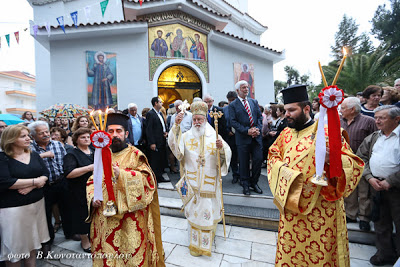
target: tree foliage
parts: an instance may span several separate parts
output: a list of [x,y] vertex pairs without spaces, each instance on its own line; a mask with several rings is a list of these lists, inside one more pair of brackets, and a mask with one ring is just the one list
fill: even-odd
[[356,49],[357,51],[357,46],[360,38],[357,33],[359,26],[353,18],[349,17],[345,14],[340,22],[338,31],[335,35],[335,44],[331,47],[333,55],[336,60],[340,60],[344,54],[342,50],[344,46],[350,56]]
[[391,0],[391,10],[387,9],[385,4],[378,7],[376,11],[372,20],[372,32],[378,40],[382,41],[382,44],[389,47],[388,52],[388,57],[385,61],[389,62],[396,58],[400,56],[400,0]]

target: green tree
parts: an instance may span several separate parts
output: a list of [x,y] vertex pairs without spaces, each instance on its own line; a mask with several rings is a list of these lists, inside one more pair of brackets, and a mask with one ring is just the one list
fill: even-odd
[[298,70],[295,69],[291,66],[285,66],[284,69],[287,75],[287,86],[289,86],[293,84],[298,84],[299,82],[300,75]]
[[379,6],[375,12],[374,16],[372,20],[372,32],[378,40],[382,41],[383,45],[388,46],[388,58],[385,59],[385,62],[389,62],[400,56],[400,0],[390,0],[391,4],[391,10],[387,9],[385,4]]
[[357,53],[362,54],[368,54],[374,51],[374,48],[371,40],[370,39],[369,35],[365,32],[363,32],[360,36],[358,50],[357,48]]
[[277,97],[280,91],[285,88],[287,87],[287,83],[282,81],[276,80],[274,82],[274,87],[275,101],[277,101]]
[[359,26],[353,18],[349,17],[345,14],[342,19],[339,25],[339,29],[335,36],[335,44],[331,47],[333,55],[336,60],[340,60],[343,56],[343,51],[341,50],[345,47],[349,56],[355,51],[356,51],[359,38],[357,35],[358,28]]

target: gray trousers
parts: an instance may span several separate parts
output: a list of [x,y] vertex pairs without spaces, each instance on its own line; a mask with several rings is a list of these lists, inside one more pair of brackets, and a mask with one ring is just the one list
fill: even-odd
[[[374,223],[376,237],[376,241],[377,253],[380,258],[396,258],[400,256],[400,189],[393,188],[388,191],[383,191],[377,192],[381,194],[379,208],[380,206],[379,219],[377,222]],[[392,238],[393,228],[393,222],[396,229],[394,239]],[[396,251],[396,247],[397,249],[397,254]]]
[[370,185],[368,181],[363,177],[362,177],[358,185],[352,193],[348,197],[344,199],[346,215],[349,218],[355,220],[358,216],[360,220],[368,222],[371,221],[369,217],[371,212],[371,200]]

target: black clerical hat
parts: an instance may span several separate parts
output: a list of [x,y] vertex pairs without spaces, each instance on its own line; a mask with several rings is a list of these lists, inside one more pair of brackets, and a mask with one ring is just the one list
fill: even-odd
[[112,125],[119,125],[123,126],[125,130],[128,130],[128,121],[129,117],[123,114],[119,113],[111,113],[113,114],[109,114],[107,120],[107,126]]
[[283,100],[284,104],[296,103],[297,102],[309,101],[306,85],[295,84],[286,88],[281,90],[281,92],[283,96]]

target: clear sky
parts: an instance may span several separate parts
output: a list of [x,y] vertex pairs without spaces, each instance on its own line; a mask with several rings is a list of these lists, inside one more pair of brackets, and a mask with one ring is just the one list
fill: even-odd
[[[332,60],[330,46],[334,44],[334,34],[338,31],[338,26],[344,14],[354,18],[359,25],[359,33],[365,31],[369,33],[371,29],[371,20],[378,5],[385,3],[390,6],[389,0],[337,0],[333,1],[319,0],[248,0],[249,6],[248,13],[269,29],[261,37],[261,44],[277,50],[286,50],[286,60],[274,65],[274,79],[285,81],[286,77],[283,69],[287,64],[299,70],[301,74],[309,74],[314,83],[320,83],[320,74],[318,68],[318,59],[323,66]],[[29,28],[26,32],[22,30],[29,27],[29,20],[33,20],[33,12],[27,0],[0,0],[1,5],[0,12],[0,35],[1,39],[0,60],[0,71],[9,70],[18,70],[25,71],[35,74],[34,51],[34,40],[29,34]],[[17,44],[14,35],[14,31],[20,31],[20,45]],[[10,33],[10,48],[8,48],[4,35]]]

